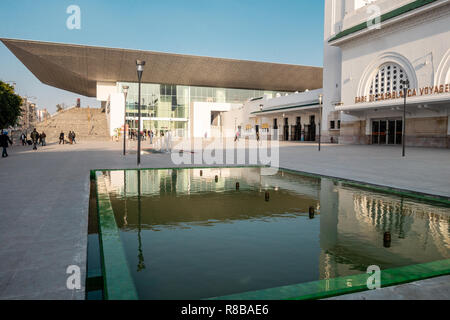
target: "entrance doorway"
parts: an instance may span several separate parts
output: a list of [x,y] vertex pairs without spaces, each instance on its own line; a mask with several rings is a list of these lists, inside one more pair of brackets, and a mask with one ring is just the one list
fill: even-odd
[[289,141],[289,123],[288,118],[285,118],[284,121],[284,133],[283,140],[285,141]]
[[402,144],[402,138],[403,121],[400,119],[384,119],[380,120],[372,120],[372,144],[385,145],[398,145]]
[[301,122],[301,117],[297,117],[296,119],[295,134],[294,140],[299,141],[301,140],[301,129],[302,131]]

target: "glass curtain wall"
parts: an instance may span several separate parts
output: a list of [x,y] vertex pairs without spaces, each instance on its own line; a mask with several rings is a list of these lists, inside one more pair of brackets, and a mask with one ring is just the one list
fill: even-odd
[[[224,88],[201,87],[144,83],[141,86],[141,106],[142,130],[152,131],[157,136],[170,131],[174,137],[188,137],[190,109],[194,102],[229,103],[243,103],[253,98],[261,97],[267,94],[274,96],[278,94],[284,95],[288,92],[279,92],[259,90],[234,89]],[[122,92],[122,87],[126,85],[129,86],[126,113],[129,129],[137,131],[138,125],[138,83],[117,83],[118,88],[118,92]]]

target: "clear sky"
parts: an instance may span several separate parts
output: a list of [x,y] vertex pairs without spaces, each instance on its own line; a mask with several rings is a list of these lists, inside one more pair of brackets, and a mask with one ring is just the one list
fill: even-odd
[[[0,5],[0,37],[135,49],[228,58],[318,66],[323,66],[323,0],[124,0],[19,0],[9,1],[1,0]],[[17,83],[16,89],[20,95],[36,97],[35,101],[41,108],[45,107],[52,113],[56,111],[56,103],[75,104],[77,97],[81,98],[82,106],[98,107],[100,103],[94,100],[41,84],[4,45],[0,42],[0,79],[4,81],[13,81]],[[69,16],[66,12],[69,5],[78,5],[81,10],[81,30],[69,30],[66,26],[66,21]]]

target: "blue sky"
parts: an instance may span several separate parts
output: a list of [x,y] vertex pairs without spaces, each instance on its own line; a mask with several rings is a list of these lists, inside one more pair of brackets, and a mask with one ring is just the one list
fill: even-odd
[[[12,1],[0,1],[0,37],[125,48],[250,60],[319,66],[323,65],[323,9],[324,1],[318,0],[168,0],[161,1],[147,0],[38,0],[16,0]],[[80,97],[83,106],[98,106],[100,102],[41,84],[4,45],[0,43],[0,79],[4,81],[15,81],[17,85],[16,90],[22,95],[33,96],[40,107],[45,107],[51,112],[55,111],[57,103],[75,104],[76,98]],[[81,30],[69,30],[66,26],[66,21],[69,16],[66,12],[67,7],[74,4],[81,8]]]

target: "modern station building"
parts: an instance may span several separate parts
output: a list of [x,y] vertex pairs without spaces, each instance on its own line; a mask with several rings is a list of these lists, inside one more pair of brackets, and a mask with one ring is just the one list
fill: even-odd
[[146,61],[142,89],[142,128],[158,133],[168,131],[178,138],[221,137],[239,131],[242,136],[277,135],[280,140],[299,141],[317,141],[320,123],[322,141],[349,144],[396,145],[403,143],[403,122],[404,98],[402,81],[409,80],[409,87],[406,94],[406,145],[450,148],[450,0],[325,0],[324,49],[324,68],[161,53],[8,39],[0,39],[43,83],[100,100],[107,114],[110,134],[114,135],[123,128],[125,109],[123,86],[130,86],[126,106],[126,120],[130,129],[137,129],[137,79],[135,63],[137,59]]
[[[446,0],[325,0],[324,69],[324,127],[323,136],[327,135],[335,119],[327,119],[328,116],[337,116],[341,121],[340,134],[340,143],[353,144],[392,145],[402,144],[403,112],[404,99],[402,80],[409,80],[410,86],[407,92],[406,103],[406,145],[418,146],[450,147],[450,1]],[[377,25],[376,16],[381,17]]]
[[[4,44],[13,52],[36,77],[46,84],[89,97],[96,97],[105,109],[111,136],[123,129],[125,111],[124,85],[129,87],[126,104],[126,120],[130,129],[138,129],[138,90],[136,66],[137,59],[146,61],[142,82],[142,109],[141,128],[158,133],[171,131],[173,137],[181,138],[223,136],[225,131],[232,131],[249,129],[247,119],[242,116],[244,103],[256,99],[270,99],[310,89],[322,88],[322,68],[304,66],[215,58],[121,49],[19,40],[1,39]],[[257,123],[253,123],[253,130],[263,129]]]

